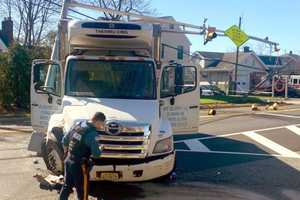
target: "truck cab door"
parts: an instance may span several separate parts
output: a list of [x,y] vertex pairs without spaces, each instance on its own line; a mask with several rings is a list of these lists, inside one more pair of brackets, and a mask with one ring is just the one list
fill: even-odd
[[62,76],[60,64],[57,62],[46,60],[34,60],[32,65],[31,78],[31,120],[32,126],[35,131],[46,133],[50,116],[61,108],[62,84]]
[[163,68],[162,73],[160,85],[160,98],[161,96],[160,105],[161,117],[170,121],[174,134],[183,133],[193,133],[198,132],[199,108],[199,88],[198,83],[197,68],[193,66],[182,66],[178,65],[176,66],[167,66]]

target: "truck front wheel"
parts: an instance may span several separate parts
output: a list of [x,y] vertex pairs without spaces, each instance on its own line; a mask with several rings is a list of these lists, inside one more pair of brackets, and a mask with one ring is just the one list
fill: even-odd
[[56,175],[59,175],[63,174],[63,150],[56,141],[49,139],[49,140],[45,142],[44,149],[43,158],[48,169],[49,170]]

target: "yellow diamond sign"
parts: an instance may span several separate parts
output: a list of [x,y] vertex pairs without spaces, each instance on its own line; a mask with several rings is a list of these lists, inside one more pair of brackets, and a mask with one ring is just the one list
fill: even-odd
[[225,35],[229,37],[235,44],[238,48],[239,47],[247,41],[248,41],[249,38],[247,34],[241,30],[240,30],[238,26],[234,25],[232,26],[228,29],[225,31]]

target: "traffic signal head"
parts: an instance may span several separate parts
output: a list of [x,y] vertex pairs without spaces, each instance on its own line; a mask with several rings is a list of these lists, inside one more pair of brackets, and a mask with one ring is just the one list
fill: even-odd
[[204,45],[208,44],[206,43],[210,41],[211,41],[215,38],[217,37],[217,33],[215,32],[215,28],[209,27],[205,38]]

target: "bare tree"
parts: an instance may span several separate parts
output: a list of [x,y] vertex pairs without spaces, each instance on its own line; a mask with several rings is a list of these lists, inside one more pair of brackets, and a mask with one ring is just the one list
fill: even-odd
[[0,11],[2,14],[3,15],[6,17],[11,17],[12,15],[12,4],[11,0],[0,0]]
[[16,37],[17,41],[22,42],[26,46],[31,47],[35,46],[40,45],[45,35],[49,30],[52,21],[54,17],[56,17],[59,12],[60,8],[53,3],[60,3],[60,0],[0,0],[0,4],[2,9],[9,10],[7,14],[11,15],[13,20],[15,24]]
[[[114,10],[128,12],[132,12],[140,14],[155,14],[156,10],[151,7],[151,0],[81,0],[86,3],[90,3],[94,5],[97,5],[104,8],[109,8]],[[104,13],[104,19],[111,20],[119,20],[123,17],[120,15],[108,13]]]
[[[4,16],[11,16],[14,22],[15,26],[14,28],[16,40],[20,42],[29,47],[41,45],[47,34],[52,29],[56,29],[55,24],[57,23],[53,23],[57,18],[59,12],[61,8],[56,5],[61,4],[61,0],[0,0],[0,15]],[[155,14],[156,10],[151,7],[151,0],[79,0],[82,2],[100,6],[104,8],[108,8],[120,11],[131,12],[142,14]],[[115,20],[121,20],[123,16],[109,13],[104,13],[104,19]]]

